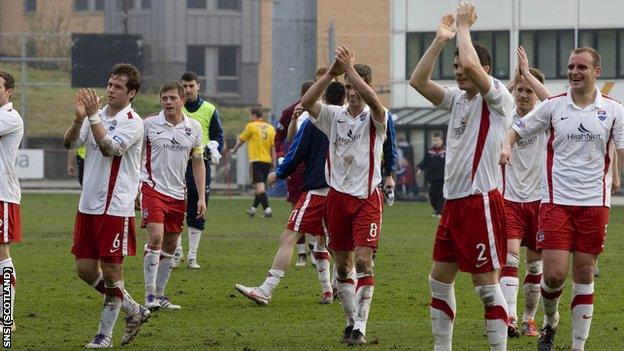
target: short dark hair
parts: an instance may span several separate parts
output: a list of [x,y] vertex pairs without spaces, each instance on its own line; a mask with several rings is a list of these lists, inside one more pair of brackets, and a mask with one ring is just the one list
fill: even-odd
[[263,109],[261,105],[255,105],[251,107],[250,106],[249,113],[256,116],[257,117],[261,118],[263,115]]
[[173,90],[177,90],[178,94],[183,100],[185,97],[184,93],[184,89],[180,83],[176,81],[171,81],[166,83],[161,86],[159,92],[159,96],[162,96],[163,93],[169,91]]
[[312,80],[306,80],[308,81],[304,81],[301,86],[301,90],[300,92],[302,97],[305,93],[306,93],[309,88],[316,82]]
[[342,82],[334,81],[329,84],[325,90],[324,95],[324,99],[327,104],[332,105],[339,105],[339,106],[343,105],[345,96],[346,96],[346,91],[345,86]]
[[594,67],[601,67],[601,57],[599,53],[594,49],[590,47],[580,47],[582,48],[577,48],[571,51],[570,55],[574,54],[589,53],[592,58],[593,63]]
[[141,85],[141,73],[134,65],[125,63],[121,63],[113,66],[109,75],[109,79],[114,76],[118,76],[123,75],[127,77],[126,85],[129,93],[132,89],[137,93],[139,92]]
[[10,73],[4,71],[0,71],[0,77],[4,79],[4,88],[8,90],[9,89],[14,89],[15,85],[15,81],[13,77]]
[[[492,69],[492,65],[491,56],[489,50],[484,46],[480,44],[477,42],[473,42],[473,46],[476,52],[480,62],[481,67],[482,66],[488,66]],[[459,55],[459,47],[457,47],[454,55],[457,56]]]
[[372,82],[372,69],[370,66],[363,64],[354,64],[353,67],[360,77],[364,80],[366,84],[370,85]]
[[545,76],[539,69],[531,67],[530,69],[529,67],[529,72],[541,83],[543,84],[545,80]]
[[442,139],[442,134],[440,132],[436,132],[433,134],[433,138],[438,138]]
[[195,72],[191,71],[187,71],[181,76],[181,80],[184,81],[195,81],[196,83],[200,83],[198,75]]

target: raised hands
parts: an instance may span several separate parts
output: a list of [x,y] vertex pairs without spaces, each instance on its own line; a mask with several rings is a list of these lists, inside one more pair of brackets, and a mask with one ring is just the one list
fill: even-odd
[[336,60],[340,63],[342,67],[345,72],[351,68],[352,68],[353,64],[355,60],[355,56],[353,52],[349,50],[347,46],[346,45],[342,45],[335,49],[336,56]]
[[77,92],[75,98],[75,114],[77,119],[82,120],[89,116],[95,115],[101,106],[101,98],[97,96],[97,94],[94,89],[88,88],[90,89],[82,89]]
[[461,1],[457,8],[457,27],[465,27],[469,28],[475,23],[478,18],[475,5],[471,2]]
[[518,63],[518,68],[520,72],[523,76],[530,74],[529,70],[529,66],[528,57],[523,47],[519,46],[516,50]]
[[441,39],[448,41],[452,40],[456,34],[456,29],[454,25],[455,19],[452,14],[445,14],[441,19],[437,29],[436,36]]

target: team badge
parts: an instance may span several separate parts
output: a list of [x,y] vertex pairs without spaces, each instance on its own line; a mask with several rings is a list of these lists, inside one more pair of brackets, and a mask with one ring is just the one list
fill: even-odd
[[605,109],[598,109],[597,111],[597,115],[600,120],[600,121],[604,121],[607,117],[607,113]]
[[190,137],[192,134],[192,132],[190,128],[189,127],[185,127],[185,131],[186,135]]
[[537,242],[543,242],[545,237],[543,230],[539,230],[537,233],[537,237],[536,235]]
[[114,131],[117,125],[117,120],[112,120],[110,123],[109,127],[109,131]]
[[148,209],[143,209],[142,213],[142,217],[145,219],[147,219],[149,214]]

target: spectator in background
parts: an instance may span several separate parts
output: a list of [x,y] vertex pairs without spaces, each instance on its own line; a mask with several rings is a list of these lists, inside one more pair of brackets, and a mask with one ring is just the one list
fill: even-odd
[[446,149],[443,144],[442,134],[438,132],[433,135],[432,142],[432,147],[428,150],[423,159],[417,166],[417,176],[425,172],[425,180],[429,187],[429,196],[431,205],[434,210],[433,216],[440,218],[442,213],[442,209],[444,204],[443,190],[444,180],[445,159]]
[[68,175],[73,177],[77,177],[80,184],[82,186],[83,177],[84,171],[84,162],[86,151],[85,146],[81,146],[76,149],[72,149],[68,150],[67,167],[67,171]]

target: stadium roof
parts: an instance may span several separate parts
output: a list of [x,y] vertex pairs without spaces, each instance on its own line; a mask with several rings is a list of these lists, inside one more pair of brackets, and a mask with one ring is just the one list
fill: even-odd
[[447,126],[450,116],[448,112],[434,107],[410,107],[406,108],[402,108],[392,109],[391,111],[396,117],[394,121],[396,128],[414,129],[438,128]]

